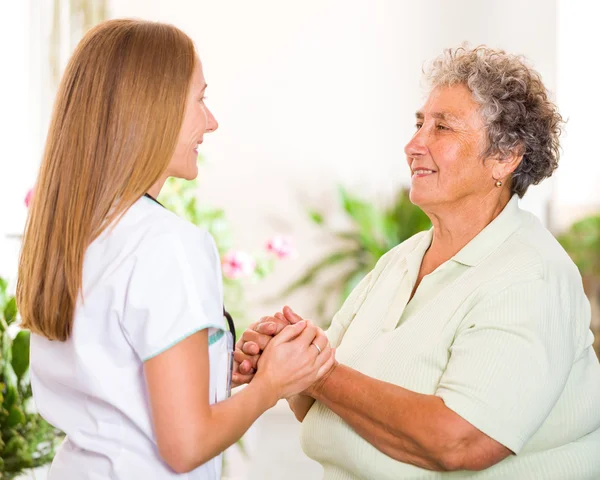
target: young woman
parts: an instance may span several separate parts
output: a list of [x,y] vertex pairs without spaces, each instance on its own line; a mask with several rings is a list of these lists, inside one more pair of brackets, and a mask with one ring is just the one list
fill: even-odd
[[67,435],[51,467],[50,480],[219,479],[222,452],[239,439],[251,424],[277,401],[303,391],[329,370],[335,359],[322,331],[304,322],[285,328],[262,354],[260,368],[249,386],[228,400],[233,345],[224,319],[219,258],[210,235],[172,214],[154,200],[168,176],[193,179],[197,174],[197,147],[219,125],[203,101],[207,85],[191,39],[173,26],[136,20],[115,20],[101,24],[89,32],[77,47],[61,82],[25,233],[20,261],[17,294],[24,327],[32,330],[31,377],[36,406],[44,417]]

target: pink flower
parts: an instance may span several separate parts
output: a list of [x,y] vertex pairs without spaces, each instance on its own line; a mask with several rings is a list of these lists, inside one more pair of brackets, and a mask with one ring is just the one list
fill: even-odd
[[237,279],[251,275],[255,270],[256,266],[256,262],[250,254],[242,251],[230,251],[222,258],[222,266],[223,274],[228,278],[233,279]]
[[282,259],[294,256],[297,254],[292,241],[289,237],[282,236],[280,235],[276,235],[267,242],[266,249],[269,252],[275,254],[278,258]]
[[32,187],[27,193],[24,200],[26,208],[27,206],[28,208],[30,204],[34,193],[34,189]]

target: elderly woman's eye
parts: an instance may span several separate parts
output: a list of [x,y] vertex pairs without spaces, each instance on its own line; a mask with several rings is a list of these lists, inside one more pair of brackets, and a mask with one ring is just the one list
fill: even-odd
[[449,128],[443,125],[437,125],[437,129],[440,130],[449,130]]
[[423,127],[422,126],[423,124],[421,122],[417,122],[415,125],[415,128],[418,130]]

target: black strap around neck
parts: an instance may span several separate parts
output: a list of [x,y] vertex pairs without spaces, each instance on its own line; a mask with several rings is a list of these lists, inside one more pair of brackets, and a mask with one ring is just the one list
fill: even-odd
[[160,202],[149,194],[147,193],[145,193],[144,196],[150,199],[162,207],[165,208]]

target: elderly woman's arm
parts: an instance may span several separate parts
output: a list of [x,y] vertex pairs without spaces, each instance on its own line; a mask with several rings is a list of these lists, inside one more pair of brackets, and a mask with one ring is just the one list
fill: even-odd
[[359,434],[382,452],[397,460],[431,470],[445,471],[462,470],[480,470],[490,467],[510,455],[510,450],[483,433],[450,409],[446,407],[442,399],[433,395],[423,395],[370,377],[343,365],[337,365],[331,373],[307,392],[337,414]]
[[[381,451],[394,459],[432,470],[446,471],[459,470],[481,470],[498,462],[510,455],[511,451],[480,431],[453,411],[446,407],[442,399],[432,395],[422,395],[386,382],[376,380],[344,365],[336,365],[321,381],[306,392],[289,398],[288,402],[297,419],[302,422],[316,399],[340,416],[364,438]],[[302,318],[286,307],[283,315],[277,313],[277,318],[270,317],[269,321],[281,324],[298,322]],[[261,345],[266,339],[256,334],[247,338]]]
[[314,397],[304,394],[299,394],[291,397],[287,399],[289,405],[296,418],[300,422],[302,422],[315,401]]

